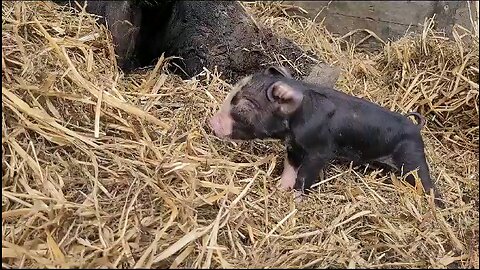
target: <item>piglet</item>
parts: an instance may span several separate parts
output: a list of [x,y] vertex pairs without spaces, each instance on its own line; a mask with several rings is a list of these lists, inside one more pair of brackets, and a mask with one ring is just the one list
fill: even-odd
[[[404,115],[394,112],[366,100],[343,93],[332,88],[295,80],[285,67],[270,67],[263,72],[255,73],[240,80],[226,97],[220,109],[208,122],[217,138],[245,140],[270,138],[283,140],[286,145],[286,157],[280,183],[281,187],[285,189],[293,188],[297,193],[305,194],[318,178],[319,173],[326,164],[334,160],[340,160],[352,162],[356,165],[368,163],[372,165],[383,165],[406,174],[417,169],[418,175],[425,190],[429,193],[433,190],[436,206],[444,207],[440,194],[432,182],[424,151],[424,143],[420,132],[426,120],[418,113],[411,113]],[[405,178],[410,184],[415,185],[415,177],[411,173]],[[408,118],[409,114],[415,116],[420,123],[416,124]]]

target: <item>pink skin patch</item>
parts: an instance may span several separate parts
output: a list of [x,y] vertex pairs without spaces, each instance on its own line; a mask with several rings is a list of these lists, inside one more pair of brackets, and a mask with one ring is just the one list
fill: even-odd
[[297,176],[297,169],[294,168],[289,162],[287,158],[285,158],[284,163],[284,168],[280,181],[280,187],[285,190],[292,189],[293,189]]
[[241,90],[251,79],[251,75],[243,79],[236,84],[231,92],[227,96],[224,101],[219,111],[209,120],[209,124],[212,129],[214,133],[217,137],[224,138],[230,136],[232,132],[234,120],[232,118],[230,114],[231,108],[231,101],[237,92]]
[[212,117],[209,122],[210,125],[213,130],[215,135],[218,137],[223,138],[227,137],[232,133],[233,125],[233,120],[228,112],[219,111],[219,112]]
[[223,138],[228,137],[232,133],[233,125],[233,120],[230,114],[231,107],[230,103],[233,97],[233,96],[239,91],[235,89],[229,93],[223,103],[220,109],[209,121],[209,123],[214,132],[217,137]]
[[[280,181],[280,187],[284,190],[288,190],[293,189],[297,177],[298,171],[298,167],[296,170],[289,162],[287,158],[285,158],[284,163],[284,168]],[[294,199],[296,203],[300,203],[303,198],[302,194],[303,195],[301,191],[294,190]]]

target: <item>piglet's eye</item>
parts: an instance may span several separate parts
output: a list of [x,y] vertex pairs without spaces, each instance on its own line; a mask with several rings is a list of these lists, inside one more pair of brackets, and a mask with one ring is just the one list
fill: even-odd
[[243,106],[249,109],[255,109],[259,108],[258,104],[254,100],[247,98],[243,98],[241,101],[242,106]]
[[233,105],[237,105],[239,101],[239,97],[238,93],[236,94],[235,94],[231,101],[232,106]]

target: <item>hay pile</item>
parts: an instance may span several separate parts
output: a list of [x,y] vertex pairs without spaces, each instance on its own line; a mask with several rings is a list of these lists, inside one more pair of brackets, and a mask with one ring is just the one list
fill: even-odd
[[169,61],[162,57],[153,69],[126,76],[119,72],[115,62],[111,40],[105,28],[96,24],[93,16],[83,13],[79,15],[48,2],[2,2],[2,267],[346,267],[478,267],[479,216],[478,211],[478,116],[478,41],[466,41],[470,34],[456,27],[456,40],[448,40],[427,25],[422,36],[410,36],[384,46],[384,52],[372,55],[357,52],[354,45],[328,33],[321,24],[285,15],[279,3],[248,3],[247,8],[258,20],[344,70],[337,89],[374,101],[400,112],[415,110],[427,115],[428,121],[424,134],[432,176],[447,199],[447,210],[433,210],[425,198],[400,182],[393,174],[338,165],[329,167],[326,178],[304,202],[295,206],[292,195],[276,190],[285,152],[277,141],[225,142],[216,139],[206,127],[206,121],[219,106],[230,86],[221,80],[218,72],[206,70],[195,79],[183,81],[165,71]]

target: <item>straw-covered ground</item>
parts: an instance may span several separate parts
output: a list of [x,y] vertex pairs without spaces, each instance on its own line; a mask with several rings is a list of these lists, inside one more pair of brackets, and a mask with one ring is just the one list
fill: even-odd
[[478,195],[479,179],[478,38],[478,31],[471,33],[461,27],[455,27],[452,40],[434,31],[430,21],[426,21],[424,32],[384,45],[383,51],[369,54],[359,52],[346,37],[334,37],[320,23],[287,15],[280,3],[245,3],[255,20],[290,38],[325,61],[341,67],[343,73],[337,84],[338,89],[376,102],[398,112],[419,111],[428,118],[423,133],[432,177],[444,195],[447,207],[443,210],[434,209],[429,201],[393,174],[341,164],[328,167],[326,177],[302,203],[295,204],[292,194],[279,191],[276,185],[282,169],[284,149],[277,141],[228,142],[215,139],[205,122],[217,109],[231,86],[222,80],[217,72],[206,70],[195,79],[184,81],[165,71],[170,59],[160,59],[154,68],[126,76],[117,68],[108,31],[90,15],[77,13],[48,2],[2,2],[2,267],[363,267],[479,267],[479,228]]

